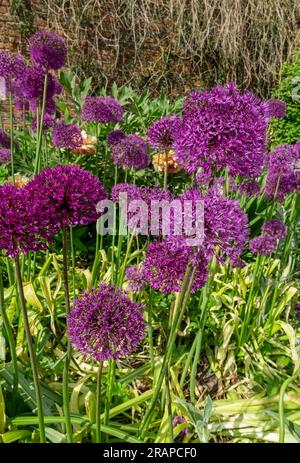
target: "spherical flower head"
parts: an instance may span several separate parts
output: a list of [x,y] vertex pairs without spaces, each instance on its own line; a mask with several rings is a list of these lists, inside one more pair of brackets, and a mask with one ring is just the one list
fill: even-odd
[[110,132],[107,137],[107,141],[110,146],[116,145],[121,142],[125,137],[126,139],[126,134],[121,130],[115,130],[111,132]]
[[136,266],[131,266],[126,269],[126,278],[128,282],[128,286],[130,291],[133,292],[137,292],[144,288],[147,284],[147,280],[144,277],[143,273],[143,269],[141,265],[134,265]]
[[111,97],[86,97],[82,110],[82,119],[87,122],[110,123],[114,123],[121,122],[123,118],[124,111],[119,101]]
[[279,146],[265,157],[265,166],[268,170],[265,188],[265,194],[268,199],[274,199],[278,202],[282,202],[287,195],[294,192],[298,192],[300,189],[300,173],[299,169],[300,155],[300,143],[299,141],[292,145],[286,144]]
[[285,117],[286,113],[286,102],[283,101],[275,98],[269,100],[264,103],[264,109],[266,117],[270,118],[274,118],[281,119]]
[[277,242],[276,239],[268,235],[262,235],[252,239],[249,243],[249,250],[254,254],[265,256],[269,255],[275,251],[277,246]]
[[34,62],[40,65],[49,70],[50,69],[57,70],[63,67],[65,63],[67,55],[67,46],[64,38],[55,33],[46,31],[39,31],[29,38],[29,50],[31,58]]
[[260,193],[260,186],[258,182],[252,179],[248,179],[241,183],[238,190],[240,194],[250,198],[258,197]]
[[0,248],[5,250],[8,256],[15,258],[21,252],[26,253],[30,251],[38,251],[46,247],[48,242],[53,240],[53,233],[43,206],[43,199],[39,197],[39,201],[33,199],[28,192],[25,187],[20,189],[10,184],[5,184],[0,187]]
[[7,80],[17,79],[23,75],[26,65],[23,57],[19,54],[13,53],[9,51],[0,50],[0,76]]
[[267,235],[275,239],[284,239],[287,233],[287,228],[285,224],[281,221],[277,219],[272,219],[266,222],[265,222],[262,228],[262,233],[263,235]]
[[147,145],[146,141],[142,138],[134,134],[128,135],[119,142],[111,147],[113,163],[117,166],[125,168],[142,169],[148,167],[150,163],[150,159],[149,155],[147,151]]
[[[230,199],[225,196],[220,195],[213,191],[209,191],[205,196],[198,190],[194,189],[190,189],[180,196],[182,201],[189,200],[194,204],[198,201],[203,201],[204,205],[204,236],[203,245],[208,258],[215,254],[220,258],[227,257],[232,260],[236,260],[243,251],[244,246],[248,237],[249,233],[248,217],[240,207],[239,201]],[[192,211],[196,211],[196,206],[194,206]]]
[[208,274],[208,262],[202,249],[197,252],[191,246],[187,246],[184,238],[180,237],[169,237],[160,241],[154,242],[149,245],[146,252],[146,257],[142,269],[142,277],[147,280],[150,287],[164,294],[168,294],[173,291],[180,292],[188,264],[192,262],[196,269],[191,290],[192,294],[205,285]]
[[[22,85],[23,93],[24,97],[28,99],[42,99],[44,91],[45,71],[42,67],[37,65],[30,66],[32,67],[27,67],[20,81],[20,85]],[[48,74],[47,83],[46,98],[51,99],[56,94],[61,92],[61,88],[56,78],[50,74]]]
[[5,148],[0,148],[0,165],[2,165],[9,164],[11,161],[11,151],[9,149]]
[[83,145],[83,140],[80,128],[74,124],[68,124],[64,121],[60,121],[54,125],[53,132],[53,138],[52,136],[53,145],[59,148],[74,149],[78,148]]
[[195,177],[195,183],[198,188],[202,190],[202,189],[207,190],[212,183],[214,178],[214,173],[212,169],[208,167],[209,168],[201,168],[199,172],[198,171]]
[[228,166],[230,174],[234,176],[238,175],[242,177],[256,177],[260,175],[263,163],[263,159],[266,148],[268,118],[265,115],[260,101],[249,92],[243,94],[238,91],[237,87],[233,82],[221,87],[215,87],[209,91],[200,93],[196,91],[192,92],[185,103],[182,117],[174,146],[178,162],[188,173],[192,173],[201,167],[219,170]]
[[[45,115],[44,113],[43,124],[43,132],[45,132],[51,128],[52,128],[55,126],[55,122],[51,115],[46,113]],[[32,129],[35,134],[37,131],[37,120],[35,117],[32,122]]]
[[86,170],[74,165],[59,165],[52,168],[46,168],[25,186],[34,201],[38,201],[43,197],[44,208],[55,230],[74,225],[86,225],[94,222],[98,219],[99,215],[96,210],[97,203],[106,197],[105,191],[99,179]]
[[[55,100],[52,98],[47,98],[45,104],[45,113],[49,114],[50,115],[55,115],[57,114],[57,110]],[[29,101],[29,106],[30,110],[34,113],[37,113],[39,107],[40,109],[41,105],[41,101],[40,98],[34,98]]]
[[9,148],[11,143],[11,138],[4,130],[0,128],[0,147]]
[[[130,184],[117,184],[112,188],[111,195],[111,199],[119,204],[122,208],[126,207],[125,213],[126,217],[126,225],[129,229],[131,233],[152,235],[154,227],[156,228],[156,235],[160,235],[162,232],[162,217],[153,210],[153,202],[158,203],[162,201],[169,203],[174,199],[173,195],[168,191],[157,186],[153,187],[141,187]],[[135,203],[131,203],[134,201],[139,201],[139,204]],[[140,225],[145,223],[145,228]],[[127,204],[122,203],[126,200]]]
[[102,361],[110,359],[118,359],[132,353],[139,345],[144,336],[145,326],[142,313],[145,307],[142,304],[132,301],[127,294],[112,286],[102,283],[99,288],[85,293],[80,297],[76,299],[67,320],[68,324],[68,334],[74,347],[79,350],[85,355],[93,358],[98,361]]
[[151,148],[160,150],[164,151],[170,149],[173,145],[176,138],[177,133],[179,126],[179,119],[177,115],[173,115],[164,117],[152,123],[148,130],[147,135],[148,140]]

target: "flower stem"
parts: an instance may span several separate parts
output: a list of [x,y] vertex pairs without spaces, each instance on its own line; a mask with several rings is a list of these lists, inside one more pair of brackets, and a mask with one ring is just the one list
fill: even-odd
[[300,368],[298,368],[292,376],[285,381],[282,385],[280,390],[279,401],[279,422],[280,426],[279,439],[279,443],[284,443],[285,439],[285,429],[284,408],[284,396],[288,385],[296,379],[300,373]]
[[36,174],[39,172],[41,161],[40,157],[41,157],[42,138],[43,130],[44,117],[45,111],[47,94],[48,76],[48,72],[46,72],[44,81],[43,96],[42,104],[41,115],[40,121],[37,120],[38,128],[37,127],[38,132],[35,163],[34,174]]
[[30,330],[29,322],[27,313],[26,306],[24,291],[22,282],[20,265],[19,256],[15,257],[16,275],[19,292],[20,302],[24,326],[28,347],[33,377],[38,415],[40,436],[40,442],[45,444],[46,440],[42,399],[39,380],[38,375],[37,364],[32,340]]
[[[71,420],[70,416],[69,397],[69,371],[71,356],[72,349],[68,338],[67,345],[67,353],[65,359],[63,374],[63,406],[66,424],[67,439],[68,443],[72,443],[73,437],[73,432]],[[63,226],[63,259],[64,291],[65,299],[66,315],[68,315],[70,311],[70,298],[69,293],[68,270],[68,255],[67,234],[67,230],[66,226]]]
[[0,313],[2,317],[3,322],[7,337],[9,345],[10,353],[14,372],[13,391],[13,415],[16,411],[16,402],[18,391],[18,385],[19,381],[18,374],[18,369],[16,349],[13,333],[4,305],[4,300],[3,281],[1,271],[0,274]]
[[168,174],[168,151],[166,151],[165,154],[164,172],[164,182],[163,186],[164,190],[167,190]]
[[15,184],[15,178],[14,173],[15,175],[14,168],[14,155],[13,150],[14,152],[13,133],[13,105],[12,86],[11,82],[10,80],[9,99],[9,112],[10,132],[10,140],[11,160],[11,165],[12,181],[14,186]]
[[192,265],[189,263],[187,267],[181,290],[176,296],[176,303],[175,303],[173,323],[170,332],[167,345],[166,352],[157,382],[152,399],[141,424],[140,431],[140,438],[143,440],[148,429],[155,406],[159,396],[168,366],[172,356],[173,349],[175,344],[177,331],[179,327],[187,304],[195,273],[195,268],[192,269]]
[[102,378],[103,362],[101,361],[98,368],[97,377],[96,401],[96,443],[101,443],[101,382]]

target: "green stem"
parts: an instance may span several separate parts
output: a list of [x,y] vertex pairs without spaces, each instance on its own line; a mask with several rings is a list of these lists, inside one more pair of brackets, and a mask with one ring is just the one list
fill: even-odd
[[168,176],[168,151],[166,151],[165,154],[164,172],[164,178],[163,187],[166,191],[167,190]]
[[[72,443],[73,437],[73,432],[71,420],[70,416],[69,395],[69,370],[71,358],[71,353],[72,351],[69,339],[68,338],[67,345],[67,352],[64,365],[63,376],[63,406],[66,424],[67,439],[68,443]],[[70,312],[70,298],[69,293],[68,270],[68,255],[67,234],[67,230],[66,226],[63,226],[63,273],[65,302],[66,312],[67,317]]]
[[18,368],[16,348],[15,344],[14,337],[10,322],[7,315],[5,308],[4,300],[3,281],[1,271],[0,274],[0,311],[2,318],[7,337],[9,345],[10,353],[14,372],[13,391],[13,416],[16,411],[16,405],[18,390],[18,385],[19,381],[18,376]]
[[32,340],[30,331],[30,327],[27,313],[26,306],[24,291],[22,282],[19,255],[15,259],[16,275],[19,292],[21,310],[23,319],[25,333],[27,341],[32,371],[35,391],[38,415],[40,436],[40,442],[45,444],[46,440],[43,409],[42,399],[39,380],[38,375],[37,364]]
[[101,361],[98,368],[97,377],[96,399],[96,443],[101,443],[101,388],[103,364],[103,362]]
[[13,133],[13,105],[12,86],[11,82],[10,80],[9,97],[9,112],[10,132],[10,140],[11,160],[11,166],[12,180],[14,186],[15,184],[15,180],[14,161],[14,152]]
[[169,443],[173,443],[174,441],[173,428],[172,409],[172,405],[170,391],[169,376],[168,369],[167,369],[165,378],[166,394],[166,401],[168,417],[168,427]]
[[148,429],[154,409],[160,393],[168,364],[171,360],[176,339],[177,331],[180,325],[188,300],[194,277],[195,267],[192,273],[192,264],[188,264],[180,293],[177,293],[174,313],[173,324],[171,328],[167,345],[166,352],[157,382],[151,401],[145,414],[140,429],[140,438],[143,440]]
[[201,312],[200,327],[196,337],[195,353],[191,371],[190,384],[190,399],[192,403],[196,402],[195,394],[196,384],[196,380],[197,368],[200,357],[202,345],[203,335],[207,314],[208,289],[208,285],[206,285],[203,290],[203,296],[201,306]]
[[108,378],[106,396],[105,404],[104,417],[104,425],[108,425],[109,423],[109,416],[111,404],[113,387],[114,382],[115,378],[115,368],[116,364],[114,359],[109,359],[109,365]]
[[[41,157],[42,138],[43,132],[43,126],[44,120],[45,110],[47,95],[48,73],[48,70],[45,75],[43,93],[41,116],[40,121],[37,120],[38,128],[38,134],[37,141],[36,154],[35,163],[34,174],[36,174],[40,171]],[[38,115],[37,118],[38,120]]]
[[294,374],[283,383],[280,390],[279,401],[279,416],[280,426],[279,439],[279,443],[284,443],[285,439],[285,429],[284,408],[284,397],[286,390],[290,383],[294,381],[298,376],[300,373],[300,368],[298,368]]

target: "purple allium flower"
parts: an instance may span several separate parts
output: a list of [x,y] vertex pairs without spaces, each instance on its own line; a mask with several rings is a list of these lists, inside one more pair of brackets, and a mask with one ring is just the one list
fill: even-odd
[[142,304],[132,301],[127,294],[112,286],[102,283],[99,288],[85,293],[75,300],[74,305],[68,317],[68,334],[74,347],[79,350],[85,355],[90,356],[99,361],[107,360],[110,358],[116,359],[131,354],[139,345],[144,335],[145,330],[145,326],[142,313],[144,308]]
[[192,246],[185,246],[185,239],[181,237],[169,237],[159,241],[150,243],[146,252],[146,257],[142,269],[142,275],[149,283],[150,287],[163,293],[167,294],[173,291],[180,291],[182,286],[188,263],[193,263],[196,269],[191,290],[192,294],[205,285],[208,274],[208,262],[204,254],[203,250],[195,251]]
[[[52,115],[56,114],[57,112],[56,104],[53,98],[47,98],[45,104],[45,113]],[[35,113],[37,113],[38,107],[42,106],[41,105],[41,100],[38,98],[34,99],[31,99],[29,104],[30,106],[30,110]]]
[[9,148],[11,143],[11,138],[4,130],[0,128],[0,147],[2,147]]
[[3,164],[1,165],[9,164],[11,161],[11,151],[9,149],[5,148],[0,148],[0,165]]
[[59,148],[68,148],[73,150],[82,146],[83,140],[80,128],[74,124],[68,124],[64,121],[60,121],[54,125],[53,130],[53,136],[52,140],[54,145]]
[[121,106],[119,101],[111,97],[86,97],[82,110],[82,120],[89,122],[112,123],[122,122],[124,110]]
[[249,92],[241,94],[234,83],[230,83],[222,87],[215,87],[209,91],[201,92],[193,91],[185,102],[183,114],[174,147],[177,161],[189,174],[201,167],[210,167],[218,170],[229,165],[231,176],[256,177],[260,175],[263,163],[263,159],[266,148],[268,118],[264,114],[260,100]]
[[115,145],[119,143],[125,138],[126,138],[126,134],[121,130],[114,130],[108,134],[107,139],[108,144],[111,146]]
[[[27,68],[24,74],[20,80],[20,84],[23,90],[23,94],[25,98],[30,99],[42,98],[44,93],[45,71],[42,67],[37,65],[32,66]],[[61,87],[56,78],[50,74],[48,74],[46,95],[47,99],[51,99],[56,94],[61,91]]]
[[265,159],[265,166],[268,170],[268,173],[265,188],[265,193],[268,199],[274,198],[279,202],[282,202],[287,195],[293,192],[300,190],[300,172],[299,168],[300,158],[300,141],[299,141],[292,145],[286,144],[278,146],[275,150],[268,154]]
[[64,66],[66,60],[67,54],[67,46],[64,38],[60,36],[55,33],[46,31],[39,31],[29,38],[29,47],[30,55],[33,61],[38,64],[49,70],[50,69],[57,70]]
[[277,244],[277,243],[276,239],[270,236],[266,235],[260,235],[250,240],[249,245],[249,250],[254,254],[263,255],[261,256],[266,256],[272,253],[276,250]]
[[19,252],[26,253],[30,251],[38,251],[46,247],[48,242],[53,240],[53,231],[52,227],[49,223],[48,217],[43,206],[43,198],[34,199],[25,187],[20,189],[10,184],[5,184],[0,187],[0,248],[4,249],[9,256],[15,258]]
[[[130,184],[117,184],[112,188],[111,195],[111,199],[115,202],[119,202],[120,193],[127,193],[127,202],[125,214],[126,216],[126,224],[131,232],[145,234],[151,234],[151,226],[157,230],[156,234],[158,235],[162,233],[162,218],[160,214],[157,218],[156,213],[152,213],[152,208],[153,202],[165,201],[170,202],[174,199],[173,195],[169,192],[157,186],[153,187],[141,187]],[[135,225],[136,217],[140,219],[138,224],[138,228],[143,222],[145,225],[145,231],[140,230],[140,232]],[[135,204],[132,202],[137,200],[145,203]]]
[[233,260],[239,257],[243,250],[244,246],[249,234],[248,217],[239,206],[239,202],[217,194],[211,191],[206,195],[201,194],[197,189],[190,189],[180,196],[181,200],[191,200],[194,204],[197,201],[204,201],[204,238],[203,245],[206,251],[208,257],[216,253],[218,248],[222,256],[225,255]]
[[20,54],[13,53],[9,51],[4,50],[0,50],[0,77],[9,80],[13,79],[17,79],[22,76],[25,70],[26,66],[24,59]]
[[128,285],[131,292],[137,292],[144,288],[147,284],[147,280],[144,278],[143,273],[143,267],[140,265],[137,265],[129,267],[126,270],[126,277],[128,281]]
[[151,148],[164,151],[172,147],[176,138],[177,133],[179,126],[179,119],[177,115],[173,115],[164,117],[152,123],[148,130],[147,135],[148,140]]
[[286,102],[283,101],[275,98],[268,100],[264,103],[264,107],[265,115],[269,118],[276,118],[280,119],[285,117],[286,113]]
[[111,149],[112,153],[112,159],[114,164],[121,167],[126,168],[141,169],[147,167],[150,163],[150,159],[149,155],[147,151],[147,145],[146,141],[142,138],[134,134],[128,135],[119,142],[119,143],[112,145]]
[[61,228],[73,225],[85,225],[95,222],[99,215],[96,210],[96,206],[99,201],[105,199],[106,195],[103,187],[99,180],[89,172],[77,166],[71,165],[59,165],[52,168],[46,168],[25,186],[31,196],[31,201],[40,201],[41,197],[43,201],[44,214],[48,216],[56,231]]
[[287,228],[285,224],[281,221],[277,219],[273,219],[264,223],[263,227],[262,228],[262,233],[263,235],[267,235],[275,239],[284,239],[287,233]]
[[250,198],[259,196],[260,192],[260,186],[258,182],[252,179],[247,179],[249,180],[246,180],[240,185],[238,190],[240,194]]
[[208,189],[210,185],[213,181],[214,175],[213,170],[209,168],[204,169],[203,167],[201,170],[201,171],[196,174],[195,181],[196,186],[201,189]]
[[[46,113],[44,116],[43,121],[43,132],[46,132],[49,128],[53,128],[55,125],[56,124],[54,120],[51,115]],[[37,131],[37,120],[35,117],[32,122],[32,129],[35,134]]]
[[[186,423],[186,419],[182,417],[178,416],[175,416],[172,423],[174,428],[180,424],[185,423]],[[189,430],[188,427],[186,427],[180,432],[180,436],[183,437],[184,437],[189,434]]]

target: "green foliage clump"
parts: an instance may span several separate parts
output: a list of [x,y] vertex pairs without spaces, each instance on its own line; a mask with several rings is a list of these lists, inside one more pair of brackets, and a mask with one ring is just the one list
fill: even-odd
[[294,143],[300,139],[300,50],[298,50],[292,63],[286,63],[283,68],[281,80],[274,96],[286,102],[287,104],[287,111],[285,119],[278,119],[274,120],[271,126],[271,140],[272,146],[277,146],[286,143]]

